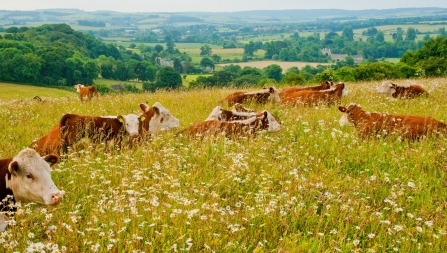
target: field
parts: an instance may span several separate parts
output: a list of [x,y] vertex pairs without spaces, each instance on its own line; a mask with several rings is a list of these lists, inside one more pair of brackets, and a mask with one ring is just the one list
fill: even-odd
[[[12,100],[25,99],[30,99],[36,96],[38,96],[43,99],[50,98],[58,98],[75,97],[76,95],[75,93],[63,90],[41,87],[21,85],[5,83],[0,83],[0,101]],[[75,91],[75,89],[72,90]]]
[[[273,64],[277,64],[278,65],[282,68],[284,73],[287,69],[288,69],[295,66],[299,68],[300,69],[308,65],[315,67],[318,65],[328,65],[324,63],[318,63],[298,62],[289,62],[269,61],[253,61],[253,62],[233,63],[231,63],[231,64],[238,65],[242,67],[249,66],[249,67],[264,68]],[[217,64],[216,65],[216,66],[220,66],[222,67],[230,64]]]
[[[174,135],[178,131],[206,118],[218,101],[235,90],[229,89],[204,90],[160,92],[143,94],[111,95],[101,96],[97,102],[81,103],[76,99],[47,99],[44,103],[31,100],[0,101],[0,158],[12,157],[38,137],[44,135],[66,113],[93,115],[116,115],[140,112],[138,104],[147,101],[151,105],[159,101],[179,119],[181,124],[178,130],[162,133],[134,148],[113,149],[106,152],[104,144],[82,143],[62,157],[62,162],[54,167],[52,173],[53,181],[65,194],[61,205],[52,208],[33,204],[21,205],[13,223],[0,236],[0,252],[24,252],[41,246],[47,252],[169,252],[181,251],[200,252],[446,252],[447,163],[446,136],[439,136],[415,142],[401,141],[397,138],[361,140],[353,127],[339,125],[340,113],[336,107],[294,108],[273,104],[247,106],[258,109],[267,109],[281,119],[281,130],[276,133],[261,133],[254,138],[228,139],[221,136],[199,140]],[[347,83],[349,94],[343,100],[342,104],[359,103],[365,110],[401,114],[429,115],[447,122],[446,79],[422,79],[416,81],[428,89],[431,96],[412,100],[390,100],[373,92],[380,82]],[[410,84],[415,80],[399,80],[399,84]]]

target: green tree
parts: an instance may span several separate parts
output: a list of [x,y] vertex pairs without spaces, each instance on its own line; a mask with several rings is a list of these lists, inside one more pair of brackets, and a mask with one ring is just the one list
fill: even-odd
[[158,44],[154,46],[154,48],[155,52],[159,53],[164,50],[163,46]]
[[244,45],[244,55],[251,56],[253,56],[256,51],[257,51],[255,43],[252,41],[248,42],[250,43]]
[[211,57],[213,61],[217,63],[221,61],[221,56],[216,54],[213,54]]
[[380,42],[384,42],[385,41],[384,34],[382,31],[378,31],[375,38],[376,40],[376,41]]
[[273,64],[263,69],[263,73],[265,77],[273,79],[279,82],[281,81],[283,76],[282,73],[282,69],[279,65],[275,64]]
[[212,69],[214,69],[215,66],[213,61],[209,58],[205,57],[206,58],[202,58],[200,62],[200,66],[204,68],[209,67]]
[[171,89],[176,89],[181,87],[182,85],[182,81],[180,73],[175,70],[174,68],[170,67],[163,67],[157,74],[155,84],[156,82],[156,88],[160,89],[166,89],[164,88]]
[[417,37],[416,31],[415,28],[411,27],[410,26],[407,30],[406,35],[406,40],[410,41],[414,41]]
[[354,35],[354,34],[353,30],[351,26],[348,26],[344,27],[344,28],[342,32],[342,36],[346,37],[349,41],[353,41]]
[[212,53],[212,49],[208,44],[204,44],[200,49],[201,50],[200,55],[201,56],[210,56]]

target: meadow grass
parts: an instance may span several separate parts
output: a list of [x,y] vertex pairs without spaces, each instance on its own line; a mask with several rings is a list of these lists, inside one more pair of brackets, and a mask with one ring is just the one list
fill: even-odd
[[[77,99],[53,99],[42,103],[30,100],[1,102],[0,111],[0,158],[12,157],[31,143],[32,139],[46,134],[65,113],[93,115],[112,115],[139,113],[139,103],[148,101],[149,105],[159,101],[179,119],[181,124],[178,130],[161,133],[132,149],[126,147],[107,151],[104,144],[83,143],[81,147],[70,150],[52,172],[53,181],[65,194],[62,203],[57,207],[49,208],[34,204],[22,205],[15,217],[15,223],[0,235],[1,252],[22,252],[33,247],[44,247],[46,252],[56,250],[70,252],[172,252],[176,251],[211,252],[447,252],[446,233],[446,173],[447,169],[446,136],[435,137],[415,142],[400,141],[395,138],[361,140],[353,127],[341,127],[338,123],[341,114],[336,107],[288,107],[274,104],[260,105],[250,104],[245,106],[257,109],[266,109],[281,118],[282,128],[278,133],[261,133],[254,138],[228,139],[220,136],[198,139],[175,136],[176,132],[206,118],[218,101],[236,90],[230,89],[212,89],[101,96],[98,101],[80,103]],[[391,100],[373,92],[380,82],[346,83],[349,93],[341,102],[346,105],[352,102],[361,104],[365,110],[401,114],[429,115],[447,122],[446,79],[422,79],[417,81],[429,90],[431,96],[412,100]],[[414,80],[400,80],[400,84],[413,84]]]

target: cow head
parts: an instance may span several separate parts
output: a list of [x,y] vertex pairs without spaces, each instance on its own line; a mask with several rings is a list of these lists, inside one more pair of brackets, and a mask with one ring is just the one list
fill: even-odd
[[264,130],[265,129],[270,132],[278,132],[280,129],[280,125],[272,114],[271,114],[267,111],[265,110],[260,113],[256,115],[257,119],[260,120],[261,124],[261,126],[260,128]]
[[281,102],[280,101],[279,91],[274,87],[270,87],[269,89],[270,97],[269,95],[268,100],[277,102]]
[[212,111],[211,113],[205,121],[216,120],[220,120],[221,118],[223,108],[220,106],[216,106]]
[[75,87],[73,88],[75,88],[77,92],[80,92],[80,89],[86,87],[82,84],[77,84],[73,86]]
[[320,84],[322,87],[323,85],[323,89],[330,89],[333,85],[334,87],[334,83],[331,81],[321,81]]
[[61,201],[63,196],[52,180],[50,173],[51,169],[50,167],[58,162],[59,157],[55,155],[49,155],[41,157],[36,151],[30,148],[26,148],[20,152],[17,156],[12,159],[8,166],[8,170],[10,174],[6,176],[6,187],[12,190],[15,200],[19,202],[26,203],[33,202],[51,206],[58,205]]
[[142,126],[144,130],[149,132],[149,134],[153,134],[161,131],[168,130],[179,127],[179,120],[171,114],[171,112],[165,108],[157,101],[151,108],[146,104],[142,103],[139,107],[143,110],[145,117]]
[[357,108],[361,109],[361,106],[353,103],[351,103],[347,108],[343,106],[340,106],[338,107],[339,111],[343,113],[343,114],[339,121],[340,126],[354,126],[354,120],[352,112]]
[[395,93],[397,85],[392,83],[391,81],[384,81],[381,86],[380,86],[376,88],[376,92],[381,94],[385,94],[391,97]]
[[140,122],[143,122],[145,118],[144,114],[139,116],[134,114],[128,114],[130,115],[121,116],[123,115],[117,116],[117,118],[123,125],[126,131],[130,136],[132,138],[136,138],[139,134],[139,128]]

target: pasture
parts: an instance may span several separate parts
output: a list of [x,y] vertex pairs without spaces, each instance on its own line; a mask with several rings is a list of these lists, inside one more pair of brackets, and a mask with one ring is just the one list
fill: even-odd
[[[230,89],[207,90],[179,91],[101,96],[97,102],[81,103],[75,99],[49,99],[43,103],[27,99],[20,101],[0,101],[0,157],[5,158],[14,156],[34,139],[47,133],[65,113],[92,115],[116,115],[141,112],[137,104],[148,101],[150,106],[159,101],[180,120],[180,127],[177,131],[164,132],[134,148],[112,149],[106,152],[104,144],[95,145],[86,141],[73,148],[52,171],[53,181],[65,194],[61,204],[53,208],[32,204],[20,206],[13,223],[0,236],[0,248],[2,252],[22,252],[39,248],[49,252],[162,252],[188,251],[195,252],[447,252],[447,230],[446,207],[447,191],[447,136],[435,137],[416,142],[401,141],[396,138],[361,140],[353,127],[338,125],[341,114],[336,107],[294,108],[274,104],[245,106],[257,109],[267,109],[282,120],[282,129],[276,133],[262,133],[254,138],[228,139],[221,136],[199,139],[190,139],[174,135],[178,131],[206,118],[218,101],[236,90]],[[381,82],[346,83],[349,93],[343,100],[344,105],[354,102],[362,105],[365,110],[402,114],[428,115],[447,122],[446,79],[422,79],[417,81],[430,92],[430,97],[411,100],[391,100],[373,92]],[[398,84],[410,84],[415,80],[400,80]]]

